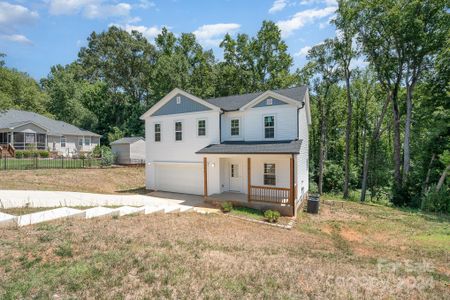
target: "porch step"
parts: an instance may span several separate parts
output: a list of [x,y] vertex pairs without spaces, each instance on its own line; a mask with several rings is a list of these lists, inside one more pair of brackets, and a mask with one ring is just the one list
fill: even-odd
[[98,206],[100,207],[96,207],[85,210],[86,214],[86,219],[89,219],[98,217],[115,216],[119,216],[120,214],[120,210],[116,209],[114,209]]
[[135,207],[127,206],[123,206],[116,209],[117,210],[119,211],[119,216],[123,216],[133,214],[144,214],[145,212],[145,207]]

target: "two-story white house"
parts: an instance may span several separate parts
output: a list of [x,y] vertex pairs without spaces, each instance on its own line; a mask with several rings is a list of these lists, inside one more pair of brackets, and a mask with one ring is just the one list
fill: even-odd
[[140,118],[145,121],[146,145],[146,189],[201,195],[209,201],[231,201],[246,206],[277,209],[284,215],[294,215],[299,202],[306,197],[308,190],[308,130],[311,120],[308,90],[306,86],[210,99],[202,99],[176,88],[158,102]]

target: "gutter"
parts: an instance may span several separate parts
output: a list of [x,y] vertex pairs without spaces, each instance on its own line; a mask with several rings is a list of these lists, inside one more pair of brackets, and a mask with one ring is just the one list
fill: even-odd
[[221,116],[224,115],[225,111],[223,110],[221,110],[219,114],[219,144],[222,143],[222,129],[221,131],[222,127]]

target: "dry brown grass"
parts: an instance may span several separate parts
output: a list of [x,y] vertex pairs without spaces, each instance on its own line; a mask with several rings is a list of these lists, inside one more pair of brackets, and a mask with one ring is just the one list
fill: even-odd
[[68,191],[102,193],[141,193],[145,192],[145,176],[143,167],[129,167],[131,168],[79,169],[51,169],[4,171],[0,171],[0,189],[15,189]]
[[290,231],[243,221],[219,215],[201,215],[197,214],[130,216],[117,219],[108,218],[78,221],[69,220],[14,229],[0,229],[0,298],[88,298],[92,299],[195,298],[267,298],[272,299],[297,298],[391,298],[440,299],[449,295],[449,219],[396,210],[391,208],[347,203],[342,206],[322,206],[320,216],[301,214],[295,229]]

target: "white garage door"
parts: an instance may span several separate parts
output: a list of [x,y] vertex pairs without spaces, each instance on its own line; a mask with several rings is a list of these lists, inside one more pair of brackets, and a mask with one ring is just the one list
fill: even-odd
[[203,195],[203,166],[200,164],[156,164],[155,181],[157,190],[191,194]]

